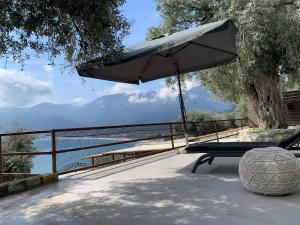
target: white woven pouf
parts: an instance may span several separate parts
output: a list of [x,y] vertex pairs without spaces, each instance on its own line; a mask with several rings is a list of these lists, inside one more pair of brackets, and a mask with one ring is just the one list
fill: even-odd
[[278,147],[268,147],[266,148],[256,148],[246,152],[240,161],[239,166],[239,173],[241,181],[246,189],[250,190],[256,193],[267,195],[283,195],[291,193],[296,191],[297,187],[300,182],[300,167],[299,162],[295,156],[288,151]]

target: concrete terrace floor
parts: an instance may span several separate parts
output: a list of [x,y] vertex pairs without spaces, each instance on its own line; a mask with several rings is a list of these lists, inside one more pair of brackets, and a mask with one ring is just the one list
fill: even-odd
[[42,187],[23,193],[0,199],[0,224],[10,225],[33,224],[62,225],[66,224],[79,225],[97,224],[104,225],[183,225],[189,224],[214,225],[224,224],[235,225],[261,225],[265,224],[290,225],[300,224],[300,189],[296,194],[279,197],[270,197],[258,195],[245,190],[238,179],[238,159],[226,158],[217,158],[212,166],[202,165],[196,174],[190,173],[193,163],[199,155],[177,154],[173,152],[169,152],[101,169],[76,173],[62,177],[59,183]]

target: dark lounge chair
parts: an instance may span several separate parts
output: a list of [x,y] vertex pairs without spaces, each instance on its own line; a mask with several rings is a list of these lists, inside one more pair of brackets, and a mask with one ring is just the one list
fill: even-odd
[[[191,172],[194,174],[198,166],[207,162],[210,166],[215,157],[241,157],[248,151],[254,148],[261,148],[274,146],[276,147],[280,147],[287,150],[300,150],[300,146],[296,147],[294,146],[300,139],[300,129],[295,134],[288,138],[278,143],[274,142],[221,142],[197,143],[189,145],[186,149],[186,153],[205,153],[198,158],[195,163]],[[296,157],[300,157],[300,153],[294,153]]]

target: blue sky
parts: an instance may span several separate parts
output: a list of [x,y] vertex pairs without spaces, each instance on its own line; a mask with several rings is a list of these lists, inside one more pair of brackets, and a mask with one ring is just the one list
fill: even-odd
[[[14,106],[27,107],[43,102],[83,104],[85,102],[91,101],[100,96],[115,93],[125,93],[139,91],[148,91],[162,89],[166,92],[163,80],[154,81],[137,86],[123,85],[112,82],[90,79],[86,79],[84,84],[75,71],[71,74],[68,72],[61,72],[62,68],[59,64],[62,62],[62,58],[57,58],[54,67],[50,66],[46,56],[42,56],[38,58],[33,57],[27,62],[23,71],[20,70],[22,66],[9,63],[5,65],[4,60],[0,60],[0,107]],[[155,9],[155,0],[127,0],[127,2],[122,8],[123,13],[127,18],[133,22],[129,35],[124,42],[125,46],[129,46],[144,41],[149,27],[157,25],[160,21],[160,17],[158,13]]]

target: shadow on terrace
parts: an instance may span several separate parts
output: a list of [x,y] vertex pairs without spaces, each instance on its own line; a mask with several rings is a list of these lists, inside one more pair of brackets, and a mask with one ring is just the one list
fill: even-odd
[[[268,197],[254,194],[243,189],[238,179],[238,160],[230,158],[218,158],[212,166],[203,165],[197,174],[191,174],[190,170],[197,155],[176,155],[169,152],[161,154],[162,158],[158,160],[146,162],[134,168],[123,168],[118,173],[102,175],[107,171],[100,169],[62,177],[62,182],[30,191],[17,196],[11,196],[3,199],[1,203],[0,224],[120,224],[124,225],[128,224],[163,224],[167,225],[172,224],[299,224],[299,217],[297,217],[300,207],[298,203],[300,199],[299,192],[293,195],[278,197]],[[103,179],[93,179],[101,176]],[[114,169],[120,169],[119,165]]]

